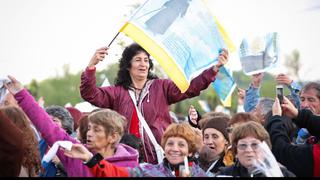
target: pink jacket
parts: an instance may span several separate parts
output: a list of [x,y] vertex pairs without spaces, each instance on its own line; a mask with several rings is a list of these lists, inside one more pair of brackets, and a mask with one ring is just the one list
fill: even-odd
[[[172,120],[169,114],[169,107],[170,105],[183,100],[197,96],[213,82],[217,73],[211,67],[204,71],[197,77],[192,80],[188,89],[185,93],[181,93],[177,86],[169,79],[159,79],[149,80],[141,93],[141,99],[137,105],[145,119],[159,144],[161,143],[161,138],[168,125],[172,123]],[[95,69],[92,70],[86,69],[81,76],[80,92],[83,99],[98,107],[105,108],[109,108],[114,110],[126,117],[128,127],[126,127],[126,132],[129,132],[132,114],[134,106],[128,91],[121,86],[96,87]],[[148,163],[156,164],[157,162],[156,153],[151,142],[147,137],[147,135],[144,131],[144,149]]]
[[[45,110],[38,105],[34,98],[30,95],[28,91],[24,89],[17,93],[15,97],[18,102],[20,106],[27,115],[37,129],[48,144],[50,146],[52,146],[54,142],[59,141],[65,140],[70,141],[74,143],[79,143],[62,129],[56,125],[50,117],[45,111]],[[138,165],[138,152],[134,149],[126,145],[122,144],[118,144],[114,156],[105,159],[115,165],[125,167],[134,167]],[[67,172],[69,177],[92,177],[92,175],[88,168],[85,166],[81,160],[70,158],[64,155],[62,151],[59,150],[57,154],[59,158],[64,166]]]

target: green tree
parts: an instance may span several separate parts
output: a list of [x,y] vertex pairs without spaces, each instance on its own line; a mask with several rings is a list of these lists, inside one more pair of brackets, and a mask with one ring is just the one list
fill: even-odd
[[[49,78],[38,83],[37,93],[33,96],[36,98],[43,96],[45,101],[46,106],[47,105],[59,105],[64,106],[65,104],[70,102],[70,103],[74,105],[74,104],[79,102],[82,101],[80,95],[79,91],[80,79],[80,73],[76,74],[71,74],[69,70],[69,65],[64,65],[63,68],[63,75],[50,78]],[[33,87],[35,85],[30,84],[29,87]]]
[[101,86],[105,78],[108,78],[108,80],[111,85],[114,84],[117,74],[117,73],[119,69],[119,63],[112,63],[114,64],[109,64],[105,69],[101,71],[97,71],[96,73],[97,81],[97,85],[100,86]]
[[32,79],[32,80],[28,86],[27,87],[27,88],[31,94],[35,97],[38,97],[39,86],[37,81],[34,79]]

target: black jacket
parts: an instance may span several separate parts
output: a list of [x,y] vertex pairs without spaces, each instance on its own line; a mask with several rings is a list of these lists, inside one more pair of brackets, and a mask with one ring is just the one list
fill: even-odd
[[[216,175],[217,176],[222,175],[236,177],[266,177],[266,175],[261,172],[255,172],[249,173],[248,169],[243,166],[237,161],[234,165],[226,167],[221,167],[219,171]],[[296,177],[293,173],[289,171],[284,167],[280,167],[281,170],[284,177]]]
[[[225,167],[225,164],[223,162],[223,157],[224,156],[220,157],[216,163],[210,171],[211,173],[216,174],[221,167]],[[199,158],[199,163],[200,167],[206,172],[209,169],[213,162],[209,162],[204,159],[200,157]]]
[[[314,172],[313,145],[305,144],[307,145],[295,145],[291,144],[290,136],[289,138],[288,134],[288,130],[283,122],[283,117],[279,116],[271,116],[267,121],[266,128],[270,136],[271,141],[272,145],[272,151],[274,155],[278,162],[279,162],[285,166],[298,177],[310,177],[314,176]],[[304,114],[304,110],[300,111]],[[301,121],[297,119],[296,121]],[[314,147],[319,147],[318,145]]]
[[306,128],[309,132],[311,135],[315,136],[320,137],[320,116],[314,115],[311,111],[306,109],[303,109],[299,111],[298,116],[296,119],[293,119],[294,123],[301,128]]

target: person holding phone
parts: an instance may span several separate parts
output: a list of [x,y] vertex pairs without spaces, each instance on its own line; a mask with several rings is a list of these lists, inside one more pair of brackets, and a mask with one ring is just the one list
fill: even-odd
[[[264,75],[264,73],[260,73],[252,75],[252,81],[249,86],[249,87],[245,92],[244,104],[244,108],[245,112],[250,112],[254,111],[258,104],[260,99],[260,90],[262,83]],[[282,85],[284,87],[286,86],[290,91],[290,95],[291,95],[294,101],[295,106],[299,108],[300,106],[300,102],[299,93],[301,89],[301,86],[296,82],[291,79],[288,75],[281,73],[275,77],[276,82],[278,85]]]
[[280,104],[283,104],[283,85],[277,85],[276,87],[276,91],[277,97],[279,100]]
[[311,144],[296,145],[292,144],[289,137],[289,131],[285,125],[284,126],[283,115],[291,118],[296,125],[301,128],[305,128],[313,134],[320,137],[320,116],[313,113],[307,109],[303,109],[299,110],[284,96],[284,103],[280,104],[277,97],[272,109],[272,115],[274,115],[267,120],[266,128],[270,135],[272,146],[272,151],[278,161],[299,177],[320,177],[320,145],[316,144],[310,145]]

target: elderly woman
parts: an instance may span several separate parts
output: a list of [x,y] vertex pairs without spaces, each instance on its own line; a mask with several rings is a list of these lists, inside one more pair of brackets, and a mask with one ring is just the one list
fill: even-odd
[[[183,100],[197,96],[214,81],[220,67],[227,63],[228,59],[228,52],[224,49],[218,57],[218,64],[205,70],[197,77],[192,80],[188,89],[185,93],[181,93],[177,86],[169,79],[159,79],[151,73],[153,66],[152,60],[150,58],[150,54],[139,45],[134,43],[125,48],[122,54],[120,61],[119,69],[114,86],[102,87],[97,87],[95,73],[97,64],[105,58],[108,48],[101,48],[97,50],[88,65],[88,66],[81,76],[81,81],[80,92],[83,99],[98,107],[105,108],[111,108],[127,118],[128,126],[125,131],[138,137],[143,137],[142,141],[145,155],[145,161],[150,163],[157,164],[157,158],[156,153],[147,133],[139,125],[139,121],[136,109],[135,104],[145,119],[147,124],[150,128],[159,145],[164,131],[172,122],[169,112],[170,105]],[[132,98],[129,94],[129,91],[132,95]]]
[[[118,143],[120,140],[124,132],[123,126],[125,125],[125,118],[114,111],[106,109],[90,114],[88,118],[89,119],[87,137],[87,146],[92,152],[99,153],[107,160],[119,166],[134,167],[138,165],[138,152],[134,149],[128,146]],[[13,77],[9,76],[12,82],[4,85],[15,97],[19,105],[28,116],[50,147],[57,141],[70,141],[74,143],[79,143],[64,130],[55,123],[51,117],[47,114],[43,108],[41,108],[27,90],[23,89],[20,83]],[[57,154],[65,168],[69,176],[92,176],[91,172],[83,165],[82,161],[70,158],[64,155],[62,151],[59,150]]]
[[[175,177],[184,176],[199,177],[206,176],[205,172],[195,163],[193,161],[193,156],[196,151],[195,133],[192,128],[188,123],[183,123],[179,124],[172,124],[168,127],[164,133],[161,144],[164,149],[165,153],[165,158],[163,162],[157,165],[149,164],[141,164],[135,168],[123,168],[110,164],[107,160],[103,160],[102,156],[99,154],[92,155],[85,147],[79,144],[74,144],[71,151],[65,151],[66,155],[71,157],[78,158],[84,161],[86,165],[90,168],[94,175],[98,177],[167,177]],[[185,165],[187,165],[189,169],[184,169]]]
[[[261,124],[253,121],[249,121],[238,126],[233,130],[231,138],[232,150],[237,160],[234,165],[227,167],[222,168],[218,174],[218,175],[224,175],[236,177],[266,177],[270,175],[267,172],[260,169],[257,163],[268,161],[267,166],[272,162],[271,159],[275,159],[270,151],[271,144],[269,135],[268,133]],[[280,173],[276,176],[293,177],[296,176],[284,167],[280,165]],[[263,147],[262,143],[266,143],[268,147],[265,149],[261,148]],[[279,165],[275,160],[274,168]],[[263,170],[268,170],[269,167]],[[270,157],[266,158],[268,154]],[[270,152],[269,154],[265,152]]]

